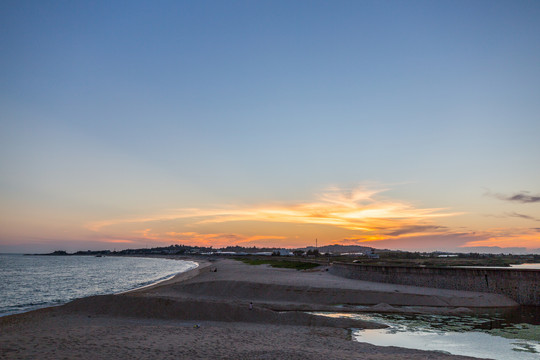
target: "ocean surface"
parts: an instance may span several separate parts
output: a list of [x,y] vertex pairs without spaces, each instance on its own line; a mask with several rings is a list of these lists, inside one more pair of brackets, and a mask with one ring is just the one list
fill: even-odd
[[34,256],[6,254],[0,254],[0,316],[25,312],[39,308],[64,304],[74,299],[88,296],[123,292],[144,286],[167,279],[178,273],[187,271],[196,267],[198,263],[187,261],[155,258],[133,257],[57,256]]

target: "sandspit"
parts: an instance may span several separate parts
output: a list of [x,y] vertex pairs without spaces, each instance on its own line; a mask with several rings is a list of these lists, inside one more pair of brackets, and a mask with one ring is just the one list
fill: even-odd
[[323,267],[308,271],[272,268],[266,265],[253,266],[226,259],[214,262],[200,261],[200,267],[157,285],[122,294],[82,298],[61,306],[0,318],[0,359],[56,359],[60,358],[101,359],[194,359],[469,359],[473,358],[392,347],[380,347],[350,340],[350,328],[379,328],[384,325],[363,321],[315,316],[304,311],[356,311],[355,306],[363,305],[372,311],[400,311],[399,306],[431,312],[452,311],[462,312],[475,307],[516,306],[513,301],[501,295],[372,283],[342,278],[332,275]]

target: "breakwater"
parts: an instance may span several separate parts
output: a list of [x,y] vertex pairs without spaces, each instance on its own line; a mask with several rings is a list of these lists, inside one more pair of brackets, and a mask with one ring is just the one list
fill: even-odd
[[332,274],[348,278],[368,281],[418,286],[447,289],[495,293],[505,295],[522,305],[529,305],[540,306],[540,270],[519,269],[459,268],[416,267],[398,266],[364,265],[335,262],[329,270]]

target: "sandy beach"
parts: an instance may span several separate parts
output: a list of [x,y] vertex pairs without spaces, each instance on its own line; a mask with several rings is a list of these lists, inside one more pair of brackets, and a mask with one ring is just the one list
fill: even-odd
[[[153,359],[374,359],[473,359],[466,357],[392,347],[380,347],[350,340],[350,328],[380,328],[384,325],[364,321],[314,316],[304,311],[358,311],[355,305],[366,305],[361,311],[404,312],[398,307],[407,305],[407,310],[422,313],[466,313],[477,307],[496,307],[517,306],[515,302],[501,295],[375,283],[342,278],[331,274],[323,266],[307,271],[272,268],[266,265],[252,266],[228,259],[213,262],[196,260],[201,264],[198,268],[156,285],[124,294],[97,296],[79,299],[61,306],[0,318],[0,359],[121,359],[128,358]],[[254,309],[248,308],[251,301]]]

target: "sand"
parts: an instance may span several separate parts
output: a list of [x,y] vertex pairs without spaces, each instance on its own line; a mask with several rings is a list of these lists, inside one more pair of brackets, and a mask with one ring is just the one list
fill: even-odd
[[[96,296],[76,300],[63,306],[43,309],[23,314],[0,318],[0,359],[11,359],[231,359],[473,359],[466,357],[392,347],[381,347],[350,340],[350,328],[380,328],[384,326],[371,322],[322,317],[309,314],[303,310],[340,311],[353,311],[355,305],[369,305],[364,310],[383,312],[404,311],[400,306],[407,305],[407,311],[430,312],[466,312],[479,306],[516,306],[513,301],[500,295],[372,283],[342,278],[329,274],[324,267],[311,271],[300,271],[248,265],[232,260],[222,260],[214,262],[201,261],[198,268],[155,286],[117,295]],[[249,302],[253,302],[253,310],[249,309]]]

